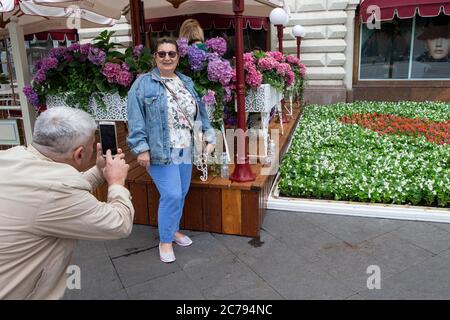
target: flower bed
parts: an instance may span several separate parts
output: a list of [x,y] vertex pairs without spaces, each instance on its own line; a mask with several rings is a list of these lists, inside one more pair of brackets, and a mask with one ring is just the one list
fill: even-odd
[[291,147],[283,159],[281,167],[280,195],[295,197],[356,201],[397,204],[405,204],[450,207],[450,147],[449,142],[450,104],[442,103],[426,103],[404,102],[394,103],[359,102],[351,104],[338,104],[330,106],[308,106],[303,115],[301,123],[294,136]]

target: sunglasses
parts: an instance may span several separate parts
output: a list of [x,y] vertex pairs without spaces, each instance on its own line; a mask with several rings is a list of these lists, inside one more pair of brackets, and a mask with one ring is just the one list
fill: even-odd
[[177,52],[175,51],[168,51],[170,52],[163,51],[159,51],[156,53],[159,58],[165,58],[167,54],[170,58],[175,58],[177,56]]

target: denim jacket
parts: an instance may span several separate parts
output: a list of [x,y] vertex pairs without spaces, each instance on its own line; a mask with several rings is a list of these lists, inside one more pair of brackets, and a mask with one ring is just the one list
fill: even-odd
[[[128,94],[128,112],[129,134],[127,140],[129,147],[136,156],[145,151],[150,151],[151,164],[161,165],[171,163],[171,149],[169,139],[167,100],[166,90],[161,81],[159,69],[155,68],[150,72],[142,75],[134,82]],[[184,84],[186,88],[193,96],[196,100],[197,104],[196,119],[195,117],[196,126],[200,126],[204,134],[204,139],[207,143],[216,144],[216,139],[215,132],[210,123],[204,104],[200,99],[194,88],[194,84],[191,78],[176,71],[177,75]]]

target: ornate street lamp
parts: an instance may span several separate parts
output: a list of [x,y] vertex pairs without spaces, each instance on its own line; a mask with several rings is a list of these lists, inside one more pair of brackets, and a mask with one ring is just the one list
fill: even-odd
[[[289,17],[287,13],[284,9],[280,8],[276,8],[271,11],[271,12],[269,16],[270,21],[273,25],[277,27],[278,44],[278,48],[279,52],[283,53],[283,30],[286,25],[287,25],[289,21]],[[290,121],[289,120],[286,116],[284,112],[282,112],[282,117],[281,115],[280,121],[282,121],[282,123],[286,123]],[[284,97],[281,101],[281,110],[283,110],[285,105],[285,102]]]
[[283,36],[283,31],[284,27],[288,24],[289,18],[289,17],[285,10],[281,8],[276,8],[271,11],[271,12],[269,16],[270,21],[273,25],[277,27],[278,45],[278,49],[282,54],[283,52],[283,42],[282,44]]
[[304,38],[306,31],[304,27],[300,25],[295,25],[292,31],[293,36],[296,37],[297,41],[297,58],[301,59],[300,58],[300,47],[302,38]]

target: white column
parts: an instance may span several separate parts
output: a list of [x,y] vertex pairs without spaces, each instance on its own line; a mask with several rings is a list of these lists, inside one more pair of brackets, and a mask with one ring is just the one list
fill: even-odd
[[30,77],[26,52],[23,29],[22,27],[18,25],[18,17],[11,17],[10,23],[8,24],[9,34],[11,42],[12,52],[14,59],[14,64],[18,88],[17,89],[19,96],[26,140],[26,144],[30,144],[32,140],[32,135],[36,114],[33,106],[29,104],[27,99],[23,92],[23,89],[25,85],[30,83]]
[[351,10],[346,10],[347,15],[347,19],[346,24],[347,32],[345,38],[346,45],[345,54],[346,60],[344,66],[345,72],[345,76],[344,80],[346,89],[351,91],[353,83],[353,73],[354,51],[354,33],[355,27],[354,22],[355,14],[355,10],[349,9]]

